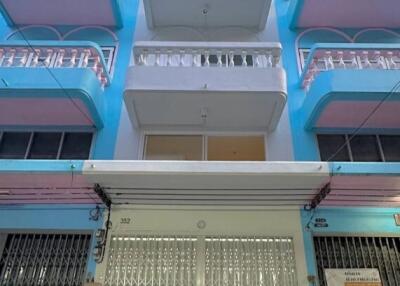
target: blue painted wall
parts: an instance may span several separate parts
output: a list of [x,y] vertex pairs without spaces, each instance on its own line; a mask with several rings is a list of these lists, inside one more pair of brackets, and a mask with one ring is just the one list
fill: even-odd
[[0,20],[0,40],[27,40],[31,41],[38,40],[46,40],[51,41],[58,40],[60,35],[67,41],[91,41],[104,46],[117,46],[112,73],[111,85],[107,87],[101,95],[104,101],[104,108],[100,111],[105,125],[96,134],[92,155],[92,159],[113,159],[116,142],[117,134],[123,101],[123,92],[125,80],[126,70],[129,64],[133,42],[138,4],[138,0],[120,0],[120,9],[122,13],[122,28],[82,27],[67,27],[63,26],[46,28],[47,27],[39,27],[23,29],[23,36],[18,32],[17,28],[9,28],[2,17]]
[[[283,46],[282,61],[287,73],[288,95],[288,105],[292,134],[295,161],[320,161],[315,134],[311,131],[306,129],[306,124],[311,113],[301,109],[306,98],[306,93],[300,86],[300,72],[298,66],[297,48],[296,43],[298,37],[303,34],[302,38],[298,43],[298,48],[309,48],[318,43],[348,43],[360,31],[356,30],[348,30],[316,29],[307,33],[301,29],[291,29],[290,24],[296,15],[289,7],[292,1],[276,0],[275,5],[277,13],[278,25],[280,39]],[[312,212],[301,211],[301,218],[304,231],[304,239],[308,271],[309,275],[317,275],[313,245],[313,235],[319,233],[342,234],[359,234],[364,233],[400,235],[400,228],[395,225],[393,214],[399,213],[400,209],[368,208],[322,208],[316,210],[313,220],[317,218],[326,218],[329,226],[325,228],[313,228],[306,230],[307,225],[312,215]],[[385,175],[400,174],[400,164],[376,163],[331,163],[331,171],[339,175],[364,175],[369,173]],[[400,37],[393,33],[381,30],[375,30],[364,33],[356,39],[357,43],[400,43]],[[351,74],[346,81],[351,82]],[[318,93],[317,89],[312,92]]]
[[[100,45],[117,45],[117,50],[112,77],[111,85],[107,87],[101,95],[104,97],[102,115],[104,127],[96,133],[92,155],[92,159],[113,159],[114,152],[122,105],[126,70],[129,64],[136,21],[138,0],[121,0],[122,22],[124,28],[111,30],[117,38],[117,42],[108,32],[91,28],[72,33],[65,40],[92,41]],[[103,218],[93,222],[89,217],[89,212],[96,206],[92,205],[18,205],[0,206],[0,231],[16,229],[33,230],[43,229],[52,230],[84,230],[93,232],[103,225]],[[71,171],[63,164],[49,162],[41,164],[31,161],[12,161],[0,160],[0,172],[20,172],[24,171],[61,172]],[[31,40],[58,40],[58,35],[49,29],[35,28],[24,32],[25,37]],[[0,17],[0,40],[6,41],[11,33],[17,30],[8,26],[2,17]],[[77,27],[53,27],[63,36]],[[88,267],[88,272],[94,273],[96,265],[91,254]],[[82,162],[75,162],[75,172],[81,172]],[[9,40],[21,40],[21,35],[15,34]]]
[[[283,47],[282,58],[283,64],[287,73],[288,95],[288,104],[289,114],[292,132],[294,157],[297,161],[320,161],[315,134],[311,131],[305,129],[310,113],[302,110],[303,103],[306,97],[306,92],[300,87],[300,72],[298,66],[297,48],[296,45],[297,40],[301,35],[301,40],[298,41],[298,48],[310,48],[317,43],[347,43],[352,40],[354,36],[362,30],[350,29],[338,30],[323,28],[303,30],[305,29],[290,29],[290,23],[297,14],[292,12],[290,5],[293,1],[281,0],[276,0],[275,4],[277,15],[279,35]],[[399,31],[381,30],[372,30],[364,33],[357,37],[356,42],[361,43],[400,43],[400,35]],[[351,77],[347,82],[352,82]]]

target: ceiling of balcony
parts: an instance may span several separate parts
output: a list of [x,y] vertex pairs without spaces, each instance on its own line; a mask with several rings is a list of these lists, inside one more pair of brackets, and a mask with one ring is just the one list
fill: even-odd
[[355,28],[378,27],[396,28],[400,27],[400,17],[397,16],[400,9],[400,1],[396,0],[371,0],[367,1],[363,0],[330,0],[326,1],[316,0],[294,0],[292,5],[294,5],[293,14],[292,27],[304,28],[309,27],[319,27],[323,26],[327,27],[346,28]]
[[144,0],[144,4],[147,22],[149,27],[153,28],[171,26],[179,26],[200,27],[204,28],[211,27],[217,27],[234,26],[250,28],[264,29],[269,11],[271,0],[219,0],[215,1],[205,0],[194,1],[180,0]]
[[2,0],[0,3],[0,10],[5,17],[9,25],[33,25],[37,24],[52,25],[71,25],[75,26],[92,25],[115,26],[120,26],[120,15],[118,1],[114,0],[87,0],[83,1],[77,0],[28,0]]

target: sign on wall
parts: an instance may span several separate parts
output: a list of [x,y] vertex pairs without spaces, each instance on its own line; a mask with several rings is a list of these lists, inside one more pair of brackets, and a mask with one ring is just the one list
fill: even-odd
[[325,269],[325,275],[328,286],[384,286],[381,282],[379,271],[378,269]]

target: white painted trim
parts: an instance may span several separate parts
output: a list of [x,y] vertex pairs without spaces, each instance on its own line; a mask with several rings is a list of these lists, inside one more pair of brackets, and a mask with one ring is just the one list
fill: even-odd
[[[183,175],[188,174],[192,175],[195,174],[202,175],[206,174],[219,175],[227,174],[232,175],[236,174],[249,175],[286,175],[290,176],[294,175],[315,176],[325,176],[329,177],[330,172],[329,163],[325,162],[286,162],[272,161],[268,162],[262,161],[247,162],[239,161],[232,162],[222,161],[169,161],[137,160],[133,161],[121,160],[86,160],[82,170],[83,174],[90,174],[97,175],[106,174],[110,175],[139,174],[157,175],[164,174],[179,174]],[[92,168],[93,163],[96,167]]]

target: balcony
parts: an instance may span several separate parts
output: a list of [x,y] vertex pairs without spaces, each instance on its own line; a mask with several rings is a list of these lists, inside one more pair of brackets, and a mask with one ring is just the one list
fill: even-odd
[[325,1],[317,0],[290,0],[289,14],[292,28],[326,27],[345,28],[354,28],[377,27],[396,28],[400,28],[400,20],[396,13],[400,8],[400,2],[397,0],[369,0],[367,5],[364,0],[354,0],[350,1],[346,0]]
[[400,45],[396,44],[317,44],[311,50],[302,72],[301,81],[301,87],[309,91],[303,104],[303,110],[307,119],[306,129],[340,129],[345,131],[352,130],[361,126],[366,129],[397,129],[400,125],[400,103],[398,82],[400,78]]
[[197,28],[214,28],[230,26],[262,30],[265,27],[271,4],[271,0],[254,0],[250,1],[234,0],[211,1],[203,0],[197,1],[175,0],[144,0],[144,7],[148,26],[150,29],[177,26],[183,26]]
[[286,76],[283,69],[279,65],[281,49],[280,44],[274,43],[173,42],[137,42],[134,50],[135,60],[135,66],[130,67],[128,71],[124,98],[132,121],[137,128],[160,128],[164,129],[181,127],[193,129],[210,130],[214,128],[222,129],[245,128],[264,130],[273,130],[277,125],[286,101]]
[[[105,1],[91,0],[80,1],[78,0],[31,0],[27,1],[23,0],[2,0],[0,3],[0,10],[9,26],[14,26],[18,27],[22,25],[68,25],[75,26],[98,25],[114,27],[122,27],[122,21],[120,7],[120,0],[109,0]],[[95,9],[96,13],[93,12]]]
[[59,126],[87,126],[101,128],[103,124],[101,117],[103,101],[102,94],[103,89],[110,81],[108,73],[100,47],[93,43],[85,42],[31,41],[28,47],[25,42],[12,41],[0,43],[0,126],[40,126],[44,125]]

